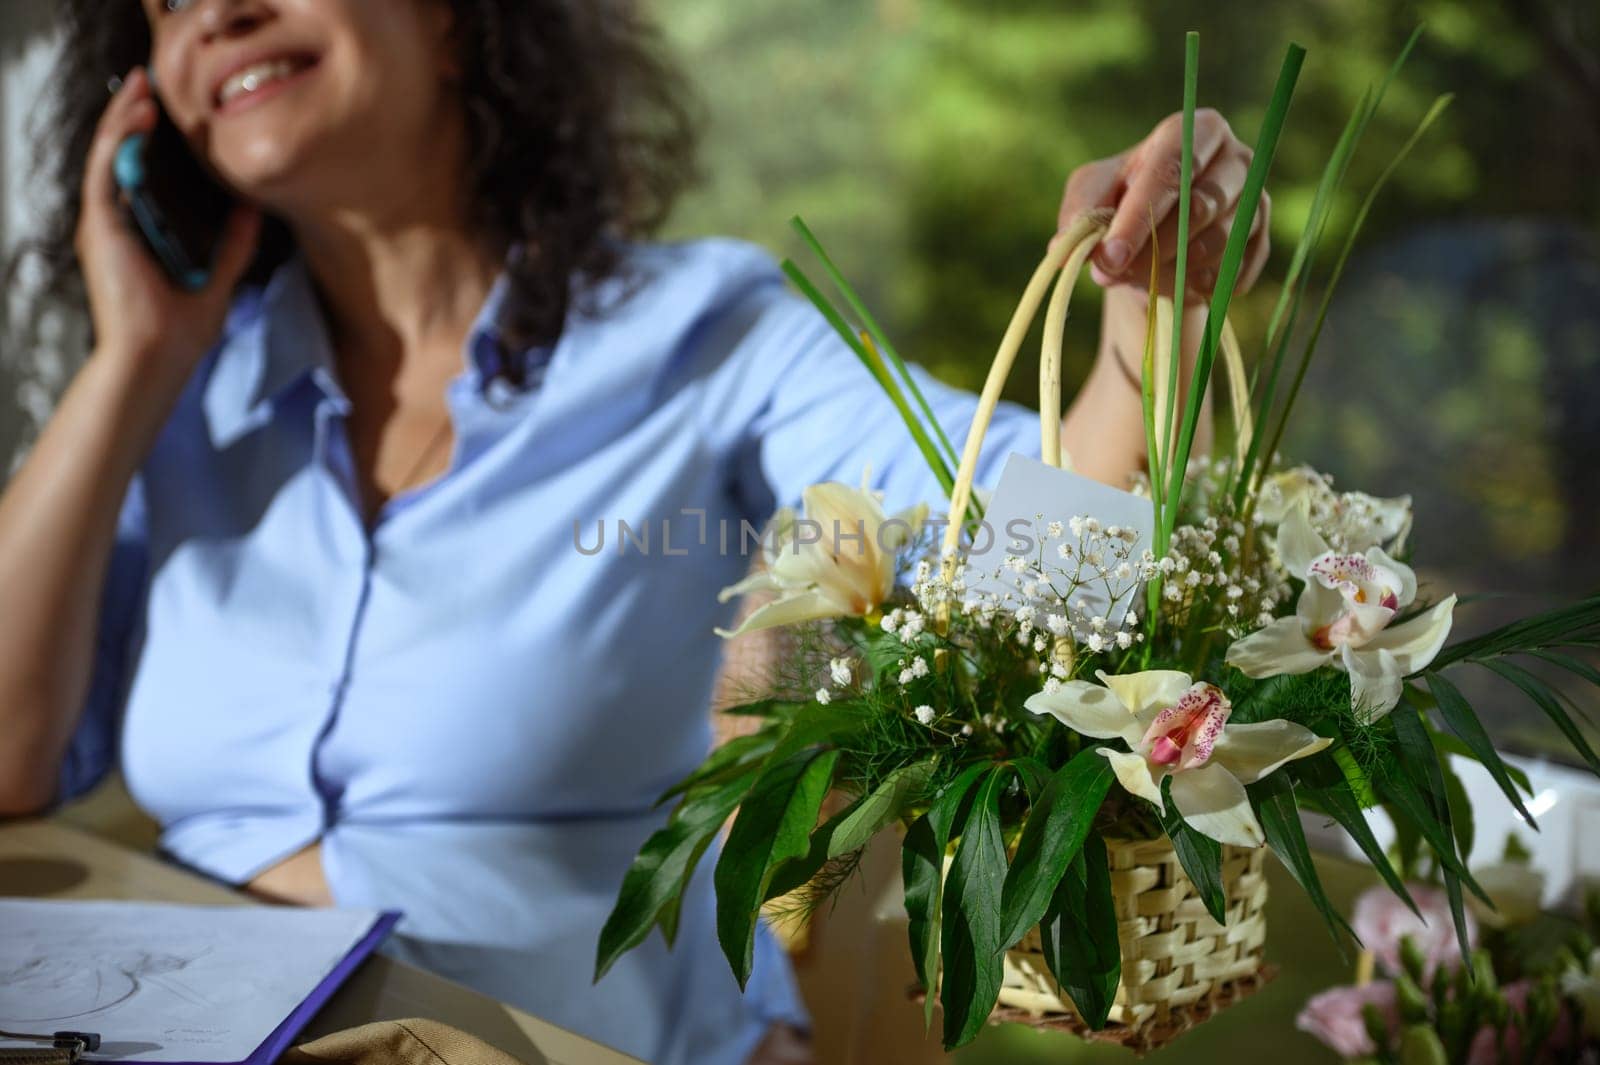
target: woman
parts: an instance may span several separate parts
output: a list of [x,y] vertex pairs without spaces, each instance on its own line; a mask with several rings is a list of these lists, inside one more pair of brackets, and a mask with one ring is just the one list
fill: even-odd
[[[891,505],[939,494],[876,386],[759,251],[733,241],[644,242],[687,173],[687,130],[671,72],[654,57],[649,30],[617,7],[545,0],[202,0],[79,0],[69,6],[61,120],[63,205],[48,247],[65,282],[82,271],[94,348],[0,506],[0,813],[33,813],[86,789],[118,759],[135,800],[161,821],[167,857],[282,902],[397,907],[408,915],[391,950],[653,1062],[804,1061],[805,1016],[783,957],[763,935],[749,991],[741,995],[715,948],[708,869],[688,894],[674,951],[653,939],[591,987],[595,940],[629,859],[661,818],[653,799],[704,755],[721,609],[714,598],[747,564],[715,530],[761,519],[815,480],[856,480],[869,462]],[[1143,439],[1130,354],[1142,344],[1150,219],[1173,250],[1178,123],[1170,118],[1134,149],[1074,171],[1060,213],[1118,208],[1094,272],[1108,290],[1100,359],[1066,419],[1065,443],[1081,470],[1118,482],[1138,465]],[[186,294],[170,286],[120,215],[110,175],[116,145],[156,122],[152,82],[193,149],[239,196],[205,290]],[[1209,290],[1250,154],[1217,115],[1200,115],[1189,278]],[[1030,417],[1008,408],[996,422],[983,473],[1038,440]],[[950,435],[964,433],[973,399],[920,375]],[[1262,212],[1242,280],[1253,281],[1267,254]],[[98,85],[113,71],[127,72],[107,106]]]

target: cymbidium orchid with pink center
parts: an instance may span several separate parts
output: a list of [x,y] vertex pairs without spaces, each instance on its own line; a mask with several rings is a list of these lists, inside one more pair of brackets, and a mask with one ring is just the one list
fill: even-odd
[[1034,714],[1049,714],[1080,734],[1097,739],[1121,739],[1129,745],[1128,753],[1100,747],[1124,789],[1163,808],[1162,781],[1171,776],[1170,795],[1179,815],[1196,830],[1220,842],[1250,847],[1260,846],[1265,838],[1243,788],[1288,762],[1320,752],[1332,742],[1295,723],[1280,719],[1250,724],[1229,724],[1232,706],[1222,690],[1208,683],[1197,683],[1180,671],[1155,670],[1115,676],[1097,672],[1101,685],[1075,680],[1031,696],[1024,705]]
[[813,485],[803,491],[804,520],[798,519],[791,508],[782,508],[774,516],[763,539],[766,568],[719,592],[719,603],[752,591],[776,591],[779,597],[757,609],[735,631],[716,629],[722,637],[809,620],[871,614],[893,594],[897,552],[915,538],[927,516],[927,504],[920,504],[891,517],[886,515],[876,494],[867,489],[865,474],[860,489],[832,481]]
[[1225,660],[1252,678],[1307,673],[1329,664],[1347,671],[1351,679],[1353,708],[1364,721],[1374,721],[1390,712],[1401,698],[1404,677],[1424,668],[1437,655],[1450,630],[1456,598],[1453,594],[1419,616],[1398,625],[1390,624],[1399,612],[1414,601],[1417,589],[1414,571],[1373,546],[1363,554],[1336,554],[1311,525],[1303,502],[1285,518],[1276,535],[1278,552],[1289,573],[1305,582],[1295,616],[1280,618],[1232,644]]

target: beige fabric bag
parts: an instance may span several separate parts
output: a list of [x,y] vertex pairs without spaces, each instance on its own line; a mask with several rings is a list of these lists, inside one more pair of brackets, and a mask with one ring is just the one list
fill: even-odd
[[288,1049],[279,1057],[277,1065],[545,1065],[541,1062],[527,1063],[465,1032],[437,1021],[421,1018],[375,1022],[334,1032]]

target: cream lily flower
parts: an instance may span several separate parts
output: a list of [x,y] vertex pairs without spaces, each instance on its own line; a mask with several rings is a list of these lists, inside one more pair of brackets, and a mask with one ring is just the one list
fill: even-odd
[[1186,673],[1156,670],[1117,676],[1096,672],[1104,686],[1076,680],[1030,697],[1024,705],[1034,714],[1049,714],[1082,735],[1098,739],[1123,739],[1132,750],[1126,753],[1100,747],[1124,788],[1164,809],[1161,787],[1164,778],[1171,776],[1171,797],[1178,812],[1192,828],[1220,842],[1249,847],[1261,846],[1265,839],[1243,788],[1288,762],[1320,752],[1333,741],[1283,719],[1252,724],[1227,724],[1232,708],[1222,690],[1208,683],[1194,683]]
[[927,504],[920,504],[891,517],[885,515],[877,495],[867,490],[865,474],[860,489],[832,481],[811,486],[803,492],[804,519],[798,519],[791,508],[782,508],[774,517],[763,538],[766,568],[719,592],[719,603],[752,591],[776,591],[779,597],[756,610],[735,630],[714,630],[725,638],[756,630],[821,618],[868,615],[890,597],[895,583],[897,551],[915,538],[927,516]]
[[1307,505],[1315,527],[1321,528],[1347,552],[1360,553],[1371,547],[1388,545],[1391,551],[1401,552],[1412,525],[1411,496],[1380,498],[1360,492],[1335,493],[1327,478],[1310,466],[1300,466],[1268,476],[1262,485],[1256,507],[1256,515],[1266,525],[1280,525],[1298,506]]
[[1225,660],[1252,678],[1308,673],[1329,664],[1350,673],[1353,707],[1368,723],[1389,713],[1400,699],[1404,677],[1424,668],[1437,655],[1450,631],[1456,598],[1453,594],[1420,616],[1391,627],[1392,619],[1416,598],[1415,572],[1374,546],[1362,554],[1336,554],[1311,526],[1304,502],[1279,525],[1276,548],[1288,571],[1305,582],[1295,616],[1281,618],[1233,643]]

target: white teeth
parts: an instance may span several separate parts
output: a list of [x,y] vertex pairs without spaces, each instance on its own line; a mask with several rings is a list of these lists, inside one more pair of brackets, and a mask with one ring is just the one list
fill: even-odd
[[218,105],[224,105],[238,96],[253,92],[271,82],[289,76],[300,69],[300,65],[291,59],[278,59],[258,63],[236,72],[225,81],[218,94]]

